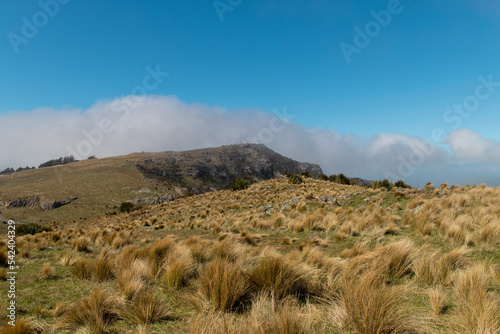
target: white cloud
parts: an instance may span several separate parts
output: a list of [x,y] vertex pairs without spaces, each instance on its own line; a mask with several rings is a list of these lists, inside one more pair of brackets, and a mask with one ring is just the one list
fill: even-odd
[[478,133],[467,129],[460,129],[462,130],[457,130],[449,134],[447,140],[454,155],[455,159],[466,162],[500,164],[500,142],[487,139],[482,136]]
[[[318,163],[327,174],[342,172],[350,176],[378,179],[391,175],[412,181],[419,177],[434,181],[431,175],[447,175],[443,168],[453,168],[453,160],[449,153],[440,148],[434,148],[421,139],[398,134],[381,134],[371,137],[361,137],[353,135],[341,135],[331,130],[319,129],[307,129],[292,120],[279,118],[275,113],[253,110],[240,110],[232,111],[200,104],[187,104],[172,96],[158,96],[136,97],[131,96],[114,100],[100,101],[88,110],[58,110],[46,108],[0,117],[0,132],[4,134],[0,168],[37,165],[50,159],[77,153],[79,159],[95,154],[99,157],[119,155],[142,151],[152,151],[182,150],[245,142],[260,142],[279,153],[297,160]],[[450,146],[457,157],[483,162],[499,162],[499,144],[488,141],[476,134],[462,131],[452,133],[449,138]],[[463,141],[464,134],[469,137]],[[477,150],[478,145],[484,149]]]

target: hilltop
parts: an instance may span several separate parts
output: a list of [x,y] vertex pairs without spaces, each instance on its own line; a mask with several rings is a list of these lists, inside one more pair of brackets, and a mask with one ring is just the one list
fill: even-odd
[[295,161],[283,156],[260,144],[239,144],[213,148],[209,148],[178,152],[138,153],[115,157],[85,160],[57,166],[26,170],[7,175],[0,175],[0,207],[4,217],[27,223],[45,223],[55,221],[79,221],[115,212],[122,202],[130,202],[142,205],[148,205],[167,202],[180,197],[228,188],[231,181],[240,178],[248,179],[252,183],[276,177],[287,172],[296,173],[309,171],[314,177],[323,172],[318,165]]

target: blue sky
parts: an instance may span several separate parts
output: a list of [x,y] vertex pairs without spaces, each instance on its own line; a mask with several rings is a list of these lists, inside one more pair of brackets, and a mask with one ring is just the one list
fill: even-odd
[[[68,116],[76,109],[80,115],[95,112],[95,106],[134,94],[133,88],[142,83],[148,67],[170,73],[156,88],[146,93],[161,97],[176,97],[183,106],[196,106],[214,110],[221,108],[231,115],[262,113],[272,117],[272,110],[286,108],[294,123],[307,133],[326,131],[343,142],[355,136],[356,147],[365,148],[381,135],[396,135],[417,140],[429,139],[436,128],[440,128],[448,135],[463,129],[480,136],[489,146],[485,148],[485,155],[495,154],[500,137],[500,87],[481,102],[477,109],[456,128],[442,118],[446,110],[474,94],[482,76],[500,82],[500,4],[492,0],[395,1],[263,1],[233,0],[209,1],[96,1],[58,0],[24,1],[4,0],[0,6],[0,120],[7,129],[11,129],[17,117],[34,117],[41,107],[44,113]],[[474,152],[457,151],[455,143],[445,142],[442,154],[447,156],[446,169],[463,159],[478,176],[487,167],[489,184],[498,181],[497,160],[489,156],[474,157]],[[352,55],[349,63],[340,47],[343,42],[355,46],[356,26],[363,31],[375,21],[373,13],[386,12],[395,7],[388,24],[378,26],[367,46]],[[111,136],[94,151],[103,154],[127,153],[127,145],[115,151],[107,147],[121,140]],[[287,148],[277,135],[269,145],[297,158],[316,159]],[[0,166],[38,163],[14,156],[6,156],[0,160]],[[142,150],[160,150],[179,149],[180,145],[164,142],[162,146],[145,144]],[[421,165],[423,177],[439,179],[440,171]],[[65,126],[54,122],[45,129],[55,141],[62,141],[53,134]],[[26,36],[26,22],[40,26],[35,36]],[[356,171],[367,177],[383,176],[385,167],[378,171]],[[456,167],[458,183],[466,173],[463,161]],[[339,168],[335,163],[317,159],[327,165],[322,168],[334,172]],[[25,141],[23,147],[42,150],[31,141]],[[54,154],[65,155],[64,151],[45,150],[47,158]],[[149,124],[151,120],[137,118],[137,122]],[[230,143],[232,136],[215,142]],[[190,124],[178,124],[189,132]],[[74,124],[76,119],[64,124]],[[474,169],[478,163],[482,169]]]

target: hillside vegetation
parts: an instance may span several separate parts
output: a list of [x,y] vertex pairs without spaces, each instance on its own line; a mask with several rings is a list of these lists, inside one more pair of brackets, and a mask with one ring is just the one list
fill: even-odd
[[[279,154],[262,145],[252,144],[241,144],[179,152],[137,153],[122,156],[99,159],[93,159],[31,170],[20,171],[9,175],[0,175],[0,208],[4,217],[27,223],[75,222],[82,221],[117,212],[122,202],[130,202],[140,205],[157,204],[184,196],[229,188],[231,181],[240,178],[248,179],[252,183],[276,177],[286,172],[297,173],[308,171],[315,176],[323,172],[318,165],[294,161]],[[70,160],[61,158],[53,161],[63,161]]]
[[[390,190],[336,184],[325,180],[303,177],[304,183],[292,184],[284,176],[253,184],[241,191],[222,190],[189,197],[115,216],[90,220],[84,223],[53,224],[52,231],[18,237],[18,315],[24,328],[16,333],[361,333],[500,333],[500,188],[442,186],[435,189],[430,185],[424,190],[394,188]],[[6,295],[8,283],[0,280],[0,293]],[[5,240],[0,257],[0,266],[5,263]],[[14,333],[6,326],[0,333]]]

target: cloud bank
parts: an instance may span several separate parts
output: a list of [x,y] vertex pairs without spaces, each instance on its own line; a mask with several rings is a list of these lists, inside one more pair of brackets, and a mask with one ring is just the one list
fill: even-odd
[[268,112],[257,110],[230,110],[198,104],[187,104],[172,96],[131,96],[99,102],[87,110],[42,108],[27,112],[12,114],[0,117],[0,131],[3,135],[0,162],[0,168],[37,165],[50,159],[72,154],[78,159],[84,159],[91,155],[101,157],[119,155],[142,151],[184,150],[245,142],[261,143],[281,154],[297,160],[318,163],[327,174],[342,172],[349,176],[376,179],[386,178],[403,179],[415,185],[429,181],[436,183],[487,183],[491,185],[500,185],[500,180],[497,176],[500,162],[500,143],[483,138],[480,134],[467,130],[458,130],[450,133],[445,143],[448,147],[437,147],[422,139],[398,134],[380,134],[370,137],[363,137],[352,135],[341,135],[332,130],[304,128],[285,108]]

